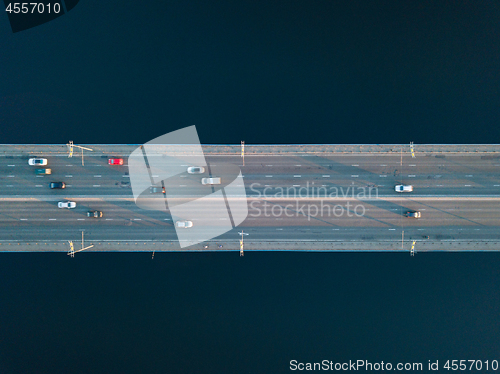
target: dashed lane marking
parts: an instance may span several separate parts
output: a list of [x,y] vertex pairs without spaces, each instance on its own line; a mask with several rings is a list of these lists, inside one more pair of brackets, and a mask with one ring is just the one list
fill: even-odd
[[379,175],[379,177],[387,177],[387,175]]
[[268,175],[264,176],[267,178],[274,177],[272,175]]
[[301,185],[293,185],[293,187],[299,187]]
[[48,220],[53,221],[54,221],[58,219],[52,218]]
[[20,218],[20,220],[24,221],[28,221],[27,220],[26,218]]
[[408,177],[415,177],[417,175],[408,175]]
[[15,167],[15,165],[8,165],[8,167]]
[[93,185],[93,187],[100,187],[100,185]]
[[71,178],[74,176],[70,175],[65,175],[66,178]]
[[359,175],[351,175],[351,177],[359,177]]
[[389,231],[393,231],[397,229],[388,229]]
[[83,218],[79,218],[76,220],[86,220]]
[[74,166],[69,164],[67,165],[65,166]]
[[42,185],[37,185],[34,187],[42,187]]
[[94,175],[95,178],[99,178],[102,176],[100,175]]
[[294,175],[295,178],[301,177],[301,175]]
[[473,177],[473,175],[465,175],[465,177]]
[[330,175],[323,175],[321,176],[325,178],[330,177]]
[[11,178],[15,177],[15,175],[8,175],[8,177],[12,177]]
[[351,165],[354,167],[358,167],[360,165],[356,164]]

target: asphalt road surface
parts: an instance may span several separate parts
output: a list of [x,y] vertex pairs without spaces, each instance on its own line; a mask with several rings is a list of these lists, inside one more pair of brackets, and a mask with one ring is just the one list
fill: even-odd
[[[85,155],[85,166],[81,165],[81,158],[64,155],[42,156],[48,159],[48,166],[28,166],[28,159],[33,153],[22,155],[0,157],[0,250],[14,250],[12,244],[30,242],[45,243],[45,250],[54,250],[52,243],[78,239],[80,231],[85,231],[86,240],[119,242],[132,241],[175,242],[177,237],[173,224],[179,218],[171,215],[168,206],[207,195],[226,187],[233,182],[237,168],[226,166],[232,164],[240,167],[243,177],[242,184],[248,197],[248,216],[241,225],[215,239],[222,243],[237,242],[241,230],[248,234],[243,238],[249,242],[285,243],[292,241],[307,243],[304,248],[319,248],[321,242],[402,243],[407,250],[409,240],[433,242],[438,250],[440,242],[461,243],[451,249],[473,249],[474,243],[487,241],[500,242],[500,158],[495,154],[453,153],[449,154],[427,153],[412,158],[409,154],[372,154],[246,155],[244,167],[240,156],[234,155],[206,155],[206,172],[201,175],[183,173],[162,182],[167,194],[144,192],[142,198],[163,201],[165,210],[143,210],[135,204],[132,192],[126,154],[112,156],[125,158],[125,166],[108,165],[108,155]],[[222,177],[221,186],[202,186],[201,177]],[[396,184],[413,185],[413,193],[400,193],[393,191]],[[61,201],[76,201],[76,209],[59,209],[56,204]],[[49,182],[66,182],[67,189],[50,190]],[[37,168],[52,168],[52,175],[35,175]],[[86,217],[89,210],[103,211],[103,218]],[[421,219],[407,218],[405,212],[421,211]],[[191,217],[183,217],[197,223],[196,213]],[[229,222],[211,222],[215,227]],[[186,162],[185,167],[196,166]],[[205,247],[199,244],[194,250]]]

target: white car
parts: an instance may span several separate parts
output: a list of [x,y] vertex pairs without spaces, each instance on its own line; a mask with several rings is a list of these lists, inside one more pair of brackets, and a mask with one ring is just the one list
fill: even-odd
[[413,186],[411,185],[396,185],[395,187],[395,191],[398,192],[412,192],[413,190]]
[[217,177],[215,178],[202,178],[201,183],[204,185],[210,185],[221,184],[221,178]]
[[64,208],[71,209],[76,207],[76,202],[69,201],[65,201],[63,202],[59,202],[58,204],[58,208]]
[[47,159],[43,158],[31,158],[28,160],[28,164],[31,165],[47,165],[48,163]]
[[187,170],[188,173],[191,174],[201,174],[205,172],[205,169],[202,167],[189,167]]
[[189,228],[193,227],[193,222],[191,221],[177,221],[176,223],[176,227],[183,228]]

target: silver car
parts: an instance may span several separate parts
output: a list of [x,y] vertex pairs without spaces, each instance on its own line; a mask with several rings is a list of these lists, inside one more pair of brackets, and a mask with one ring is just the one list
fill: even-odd
[[202,167],[189,167],[187,170],[188,173],[191,174],[201,174],[205,172],[205,169]]
[[31,158],[28,160],[28,164],[33,166],[34,165],[47,165],[48,163],[47,159],[43,158]]
[[221,178],[217,177],[215,178],[202,178],[201,183],[204,185],[212,185],[221,184]]
[[412,192],[413,190],[413,186],[411,185],[396,185],[395,187],[395,191],[398,192]]
[[193,222],[191,221],[177,221],[176,223],[176,227],[183,228],[189,228],[193,227]]
[[58,204],[58,208],[64,208],[71,209],[76,207],[76,202],[70,201],[65,201],[63,202],[59,202]]

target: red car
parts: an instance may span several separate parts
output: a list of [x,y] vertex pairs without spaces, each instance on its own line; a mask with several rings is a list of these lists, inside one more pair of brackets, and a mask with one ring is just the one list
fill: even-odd
[[109,159],[108,161],[109,165],[123,165],[124,162],[122,158],[117,158],[115,159]]

